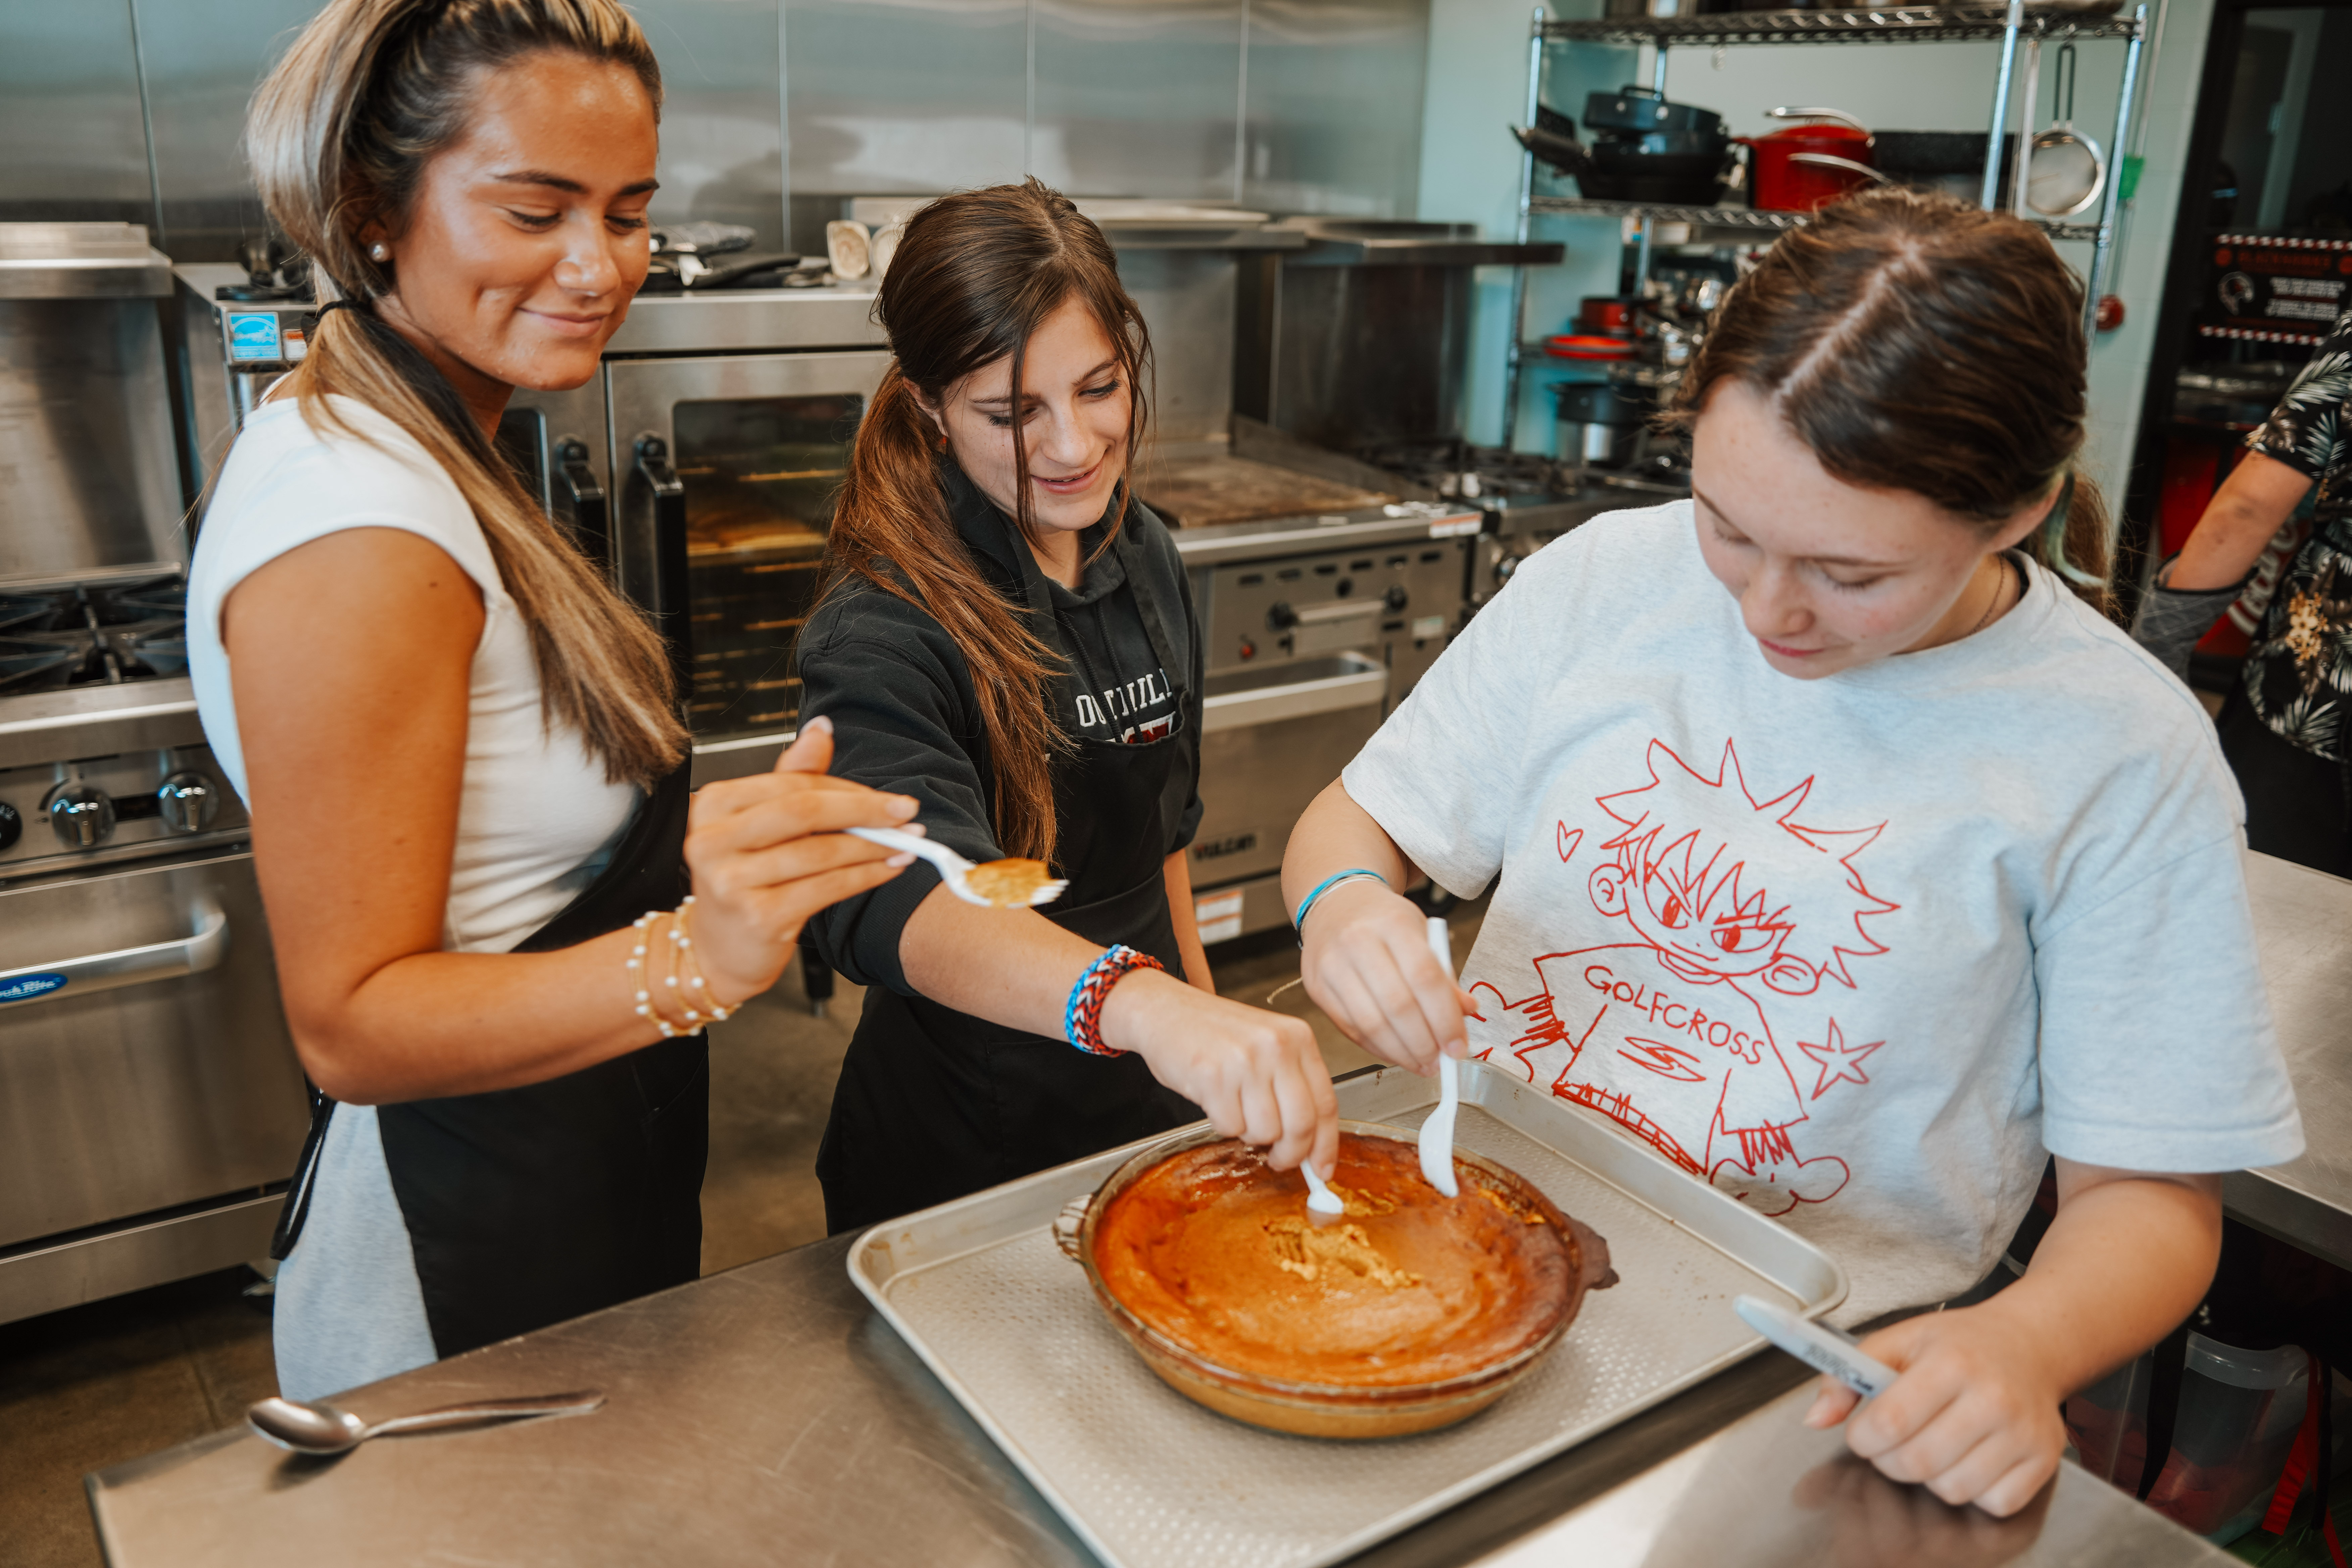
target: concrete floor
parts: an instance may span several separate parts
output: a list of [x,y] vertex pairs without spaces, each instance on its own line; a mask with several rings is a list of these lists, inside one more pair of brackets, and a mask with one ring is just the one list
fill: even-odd
[[[256,1277],[241,1267],[0,1327],[0,1568],[93,1568],[101,1562],[82,1490],[82,1475],[235,1425],[248,1404],[276,1392],[267,1300],[243,1295]],[[824,1019],[810,1017],[795,970],[776,991],[713,1031],[711,1156],[704,1191],[703,1272],[711,1273],[821,1238],[825,1231],[814,1163],[839,1066],[863,994],[843,983]],[[1222,994],[1307,1018],[1335,1075],[1370,1063],[1296,987],[1297,951],[1286,930],[1213,948],[1212,963]],[[1467,954],[1480,910],[1467,907],[1454,916],[1456,957]]]

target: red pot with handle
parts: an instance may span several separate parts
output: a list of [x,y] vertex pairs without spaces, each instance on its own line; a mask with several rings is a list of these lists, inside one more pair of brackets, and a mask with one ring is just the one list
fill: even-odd
[[1767,110],[1769,117],[1801,121],[1760,138],[1742,139],[1752,152],[1752,205],[1762,209],[1811,212],[1874,178],[1874,137],[1859,121],[1832,109],[1783,107]]

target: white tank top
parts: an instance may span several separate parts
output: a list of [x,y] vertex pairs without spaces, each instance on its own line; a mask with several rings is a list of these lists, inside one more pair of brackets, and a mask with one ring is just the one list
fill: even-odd
[[[506,593],[482,531],[455,484],[422,447],[390,420],[352,399],[335,397],[333,407],[365,440],[314,432],[291,397],[265,405],[249,418],[226,459],[202,528],[191,572],[187,610],[190,669],[206,736],[232,784],[249,800],[227,657],[220,639],[221,606],[243,578],[278,556],[334,531],[354,528],[397,528],[428,540],[445,551],[481,590],[486,619],[472,661],[466,759],[444,938],[447,951],[508,952],[562,909],[596,874],[631,815],[639,793],[631,784],[608,783],[575,728],[543,723],[537,667],[527,627]],[[373,830],[355,816],[352,833]]]

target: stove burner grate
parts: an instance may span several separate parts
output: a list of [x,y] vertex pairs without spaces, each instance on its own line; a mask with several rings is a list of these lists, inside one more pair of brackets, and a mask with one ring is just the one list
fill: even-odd
[[174,574],[128,584],[89,584],[36,591],[0,591],[0,696],[132,682],[185,674],[184,582]]

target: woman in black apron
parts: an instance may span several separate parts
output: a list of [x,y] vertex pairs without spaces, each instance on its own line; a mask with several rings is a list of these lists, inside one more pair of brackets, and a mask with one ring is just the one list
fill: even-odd
[[307,27],[256,97],[247,139],[266,204],[330,294],[305,360],[247,419],[213,488],[189,582],[191,665],[207,738],[252,811],[257,862],[289,1025],[314,1090],[312,1130],[279,1227],[276,1346],[284,1393],[316,1397],[697,1277],[709,1101],[702,1026],[774,983],[812,910],[894,876],[893,858],[839,828],[905,824],[915,806],[826,776],[830,734],[814,724],[772,774],[714,785],[691,800],[672,665],[658,637],[551,526],[490,443],[511,388],[583,384],[646,273],[659,75],[643,36],[618,0],[511,0],[496,7],[407,0],[337,0]]
[[1335,1102],[1310,1030],[1301,1021],[1216,999],[1194,924],[1183,853],[1197,823],[1202,653],[1181,563],[1163,525],[1132,496],[1126,473],[1143,439],[1149,342],[1106,240],[1066,199],[1034,182],[943,197],[911,218],[882,286],[879,310],[896,357],[864,418],[830,538],[834,582],[800,643],[805,708],[835,721],[841,776],[919,798],[929,834],[975,861],[1012,855],[1046,858],[1069,889],[1042,910],[1002,911],[962,904],[925,864],[876,893],[846,901],[810,926],[823,956],[868,989],[818,1159],[833,1231],[864,1226],[1198,1119],[1265,1147],[1278,1168],[1336,1153]]

